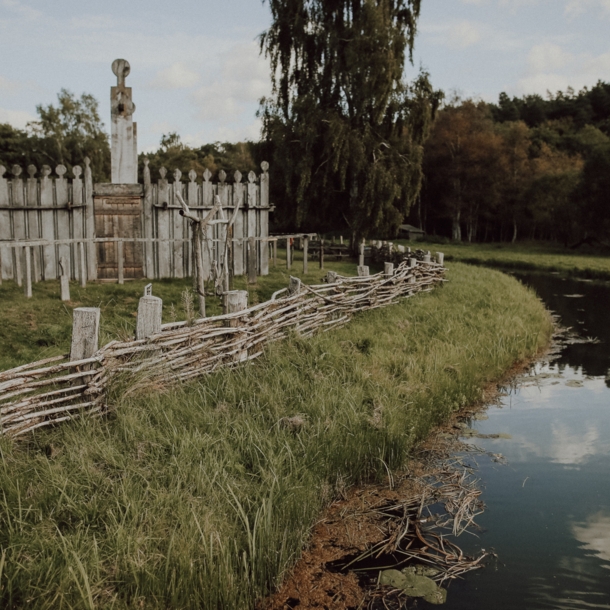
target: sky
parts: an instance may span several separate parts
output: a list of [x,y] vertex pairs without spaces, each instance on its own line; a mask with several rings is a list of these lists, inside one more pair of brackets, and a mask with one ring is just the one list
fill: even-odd
[[[257,37],[270,26],[270,8],[259,0],[171,0],[104,0],[0,0],[0,120],[21,128],[36,117],[36,106],[56,103],[58,90],[65,88],[77,95],[92,93],[99,101],[102,118],[108,130],[110,117],[110,87],[117,83],[110,66],[115,58],[127,58],[132,68],[126,84],[132,87],[140,151],[157,150],[162,134],[177,131],[185,143],[195,146],[216,141],[257,140],[260,134],[260,123],[256,116],[259,98],[270,93],[269,65],[259,53]],[[423,0],[413,64],[408,66],[404,77],[411,80],[421,67],[429,72],[434,86],[450,94],[496,102],[502,90],[512,96],[593,86],[599,80],[610,81],[610,0]]]

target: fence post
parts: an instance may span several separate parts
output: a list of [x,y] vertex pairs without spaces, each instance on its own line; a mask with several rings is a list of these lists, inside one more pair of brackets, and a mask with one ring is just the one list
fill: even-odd
[[303,273],[304,275],[308,273],[308,245],[309,237],[304,235],[303,240]]
[[369,270],[369,266],[362,265],[358,265],[358,276],[361,277],[369,276],[370,272]]
[[22,277],[21,254],[21,247],[17,245],[14,249],[15,257],[15,266],[16,278],[18,287],[22,287],[23,283]]
[[26,298],[32,298],[32,280],[31,257],[31,247],[26,245],[24,249],[25,261],[25,294]]
[[144,290],[144,296],[140,298],[139,302],[137,315],[136,338],[138,340],[147,338],[152,335],[157,334],[161,331],[162,317],[162,299],[152,295],[152,284],[147,284]]
[[70,301],[70,290],[69,283],[68,266],[65,257],[61,257],[59,261],[60,271],[60,292],[62,301]]
[[338,275],[336,272],[332,271],[328,271],[325,278],[326,283],[331,284],[335,284],[338,280]]
[[273,242],[273,266],[276,267],[277,265],[277,237]]
[[289,238],[286,238],[286,263],[287,269],[291,269],[292,261],[291,243],[291,238],[287,237]]
[[386,278],[392,277],[394,274],[394,264],[390,262],[385,262],[384,265],[384,274]]
[[324,269],[324,239],[320,237],[320,244],[319,261],[319,265],[320,269]]
[[247,247],[247,262],[248,284],[257,284],[257,275],[256,252],[256,238],[252,236],[248,238]]
[[288,293],[289,295],[298,294],[301,290],[301,279],[297,278],[291,276],[288,288]]
[[409,260],[409,267],[411,268],[415,268],[417,265],[417,259],[413,257],[410,257]]
[[358,266],[360,267],[364,266],[364,251],[365,245],[363,240],[359,247],[359,262]]
[[438,264],[442,266],[444,265],[444,253],[440,252],[437,252],[436,255],[436,259]]
[[2,284],[2,271],[3,267],[2,262],[2,250],[0,247],[0,287]]
[[84,244],[84,242],[79,242],[78,246],[79,250],[80,279],[80,286],[85,289],[86,286],[87,274]]
[[70,354],[70,361],[76,361],[86,359],[92,357],[98,350],[98,343],[100,316],[100,308],[75,308],[73,312],[73,326],[71,347]]
[[[223,309],[225,314],[233,313],[247,309],[248,305],[248,291],[244,290],[233,290],[225,292],[224,297]],[[229,326],[236,326],[237,322],[232,320]]]
[[344,236],[340,235],[340,244],[342,245],[344,244],[343,237]]
[[427,262],[427,263],[431,262],[431,255],[429,250],[424,256],[423,261],[423,262]]
[[121,240],[117,242],[118,271],[118,284],[124,284],[124,242]]

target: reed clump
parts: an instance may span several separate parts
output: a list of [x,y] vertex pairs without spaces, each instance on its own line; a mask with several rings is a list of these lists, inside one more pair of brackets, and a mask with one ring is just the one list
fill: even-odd
[[322,506],[353,483],[381,478],[404,466],[415,443],[453,411],[480,399],[483,388],[506,371],[516,361],[531,357],[549,341],[553,321],[533,292],[501,273],[453,264],[444,287],[390,307],[359,314],[348,326],[307,340],[294,335],[267,348],[265,356],[252,364],[216,373],[178,387],[158,387],[143,393],[116,392],[113,414],[108,418],[86,419],[32,434],[22,443],[0,438],[0,606],[10,608],[248,608],[274,588],[296,559]]

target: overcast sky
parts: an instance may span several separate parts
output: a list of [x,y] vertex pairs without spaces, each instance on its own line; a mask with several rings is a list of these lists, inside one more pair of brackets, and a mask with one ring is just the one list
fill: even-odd
[[[132,66],[127,82],[133,89],[140,150],[156,149],[162,134],[176,130],[189,144],[259,138],[260,126],[255,115],[260,97],[269,92],[269,71],[266,61],[258,55],[257,36],[270,25],[269,7],[258,0],[122,0],[0,0],[0,120],[21,127],[36,117],[36,104],[55,103],[58,91],[64,87],[77,94],[92,93],[99,101],[104,124],[109,125],[109,87],[117,81],[109,68],[114,58],[126,58]],[[411,79],[421,65],[430,72],[434,87],[495,102],[501,90],[516,95],[594,86],[598,79],[610,81],[610,0],[423,0],[413,67],[405,75]]]

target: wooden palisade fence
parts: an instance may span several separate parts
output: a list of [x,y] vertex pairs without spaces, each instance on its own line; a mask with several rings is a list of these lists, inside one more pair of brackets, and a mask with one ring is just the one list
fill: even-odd
[[71,354],[49,358],[0,373],[0,434],[15,436],[85,414],[101,414],[107,409],[108,387],[120,376],[129,374],[131,388],[186,380],[213,371],[222,366],[231,366],[261,356],[265,345],[295,332],[304,337],[345,324],[355,312],[386,306],[400,298],[431,289],[444,280],[445,269],[442,264],[409,258],[394,268],[394,263],[386,263],[383,273],[368,276],[368,267],[361,266],[358,277],[343,277],[328,271],[325,284],[307,287],[298,278],[291,278],[289,287],[275,293],[269,301],[248,308],[246,291],[232,291],[225,294],[225,315],[161,325],[161,301],[148,292],[141,300],[138,313],[137,339],[125,342],[113,341],[98,350],[99,309],[89,308],[75,309]]

